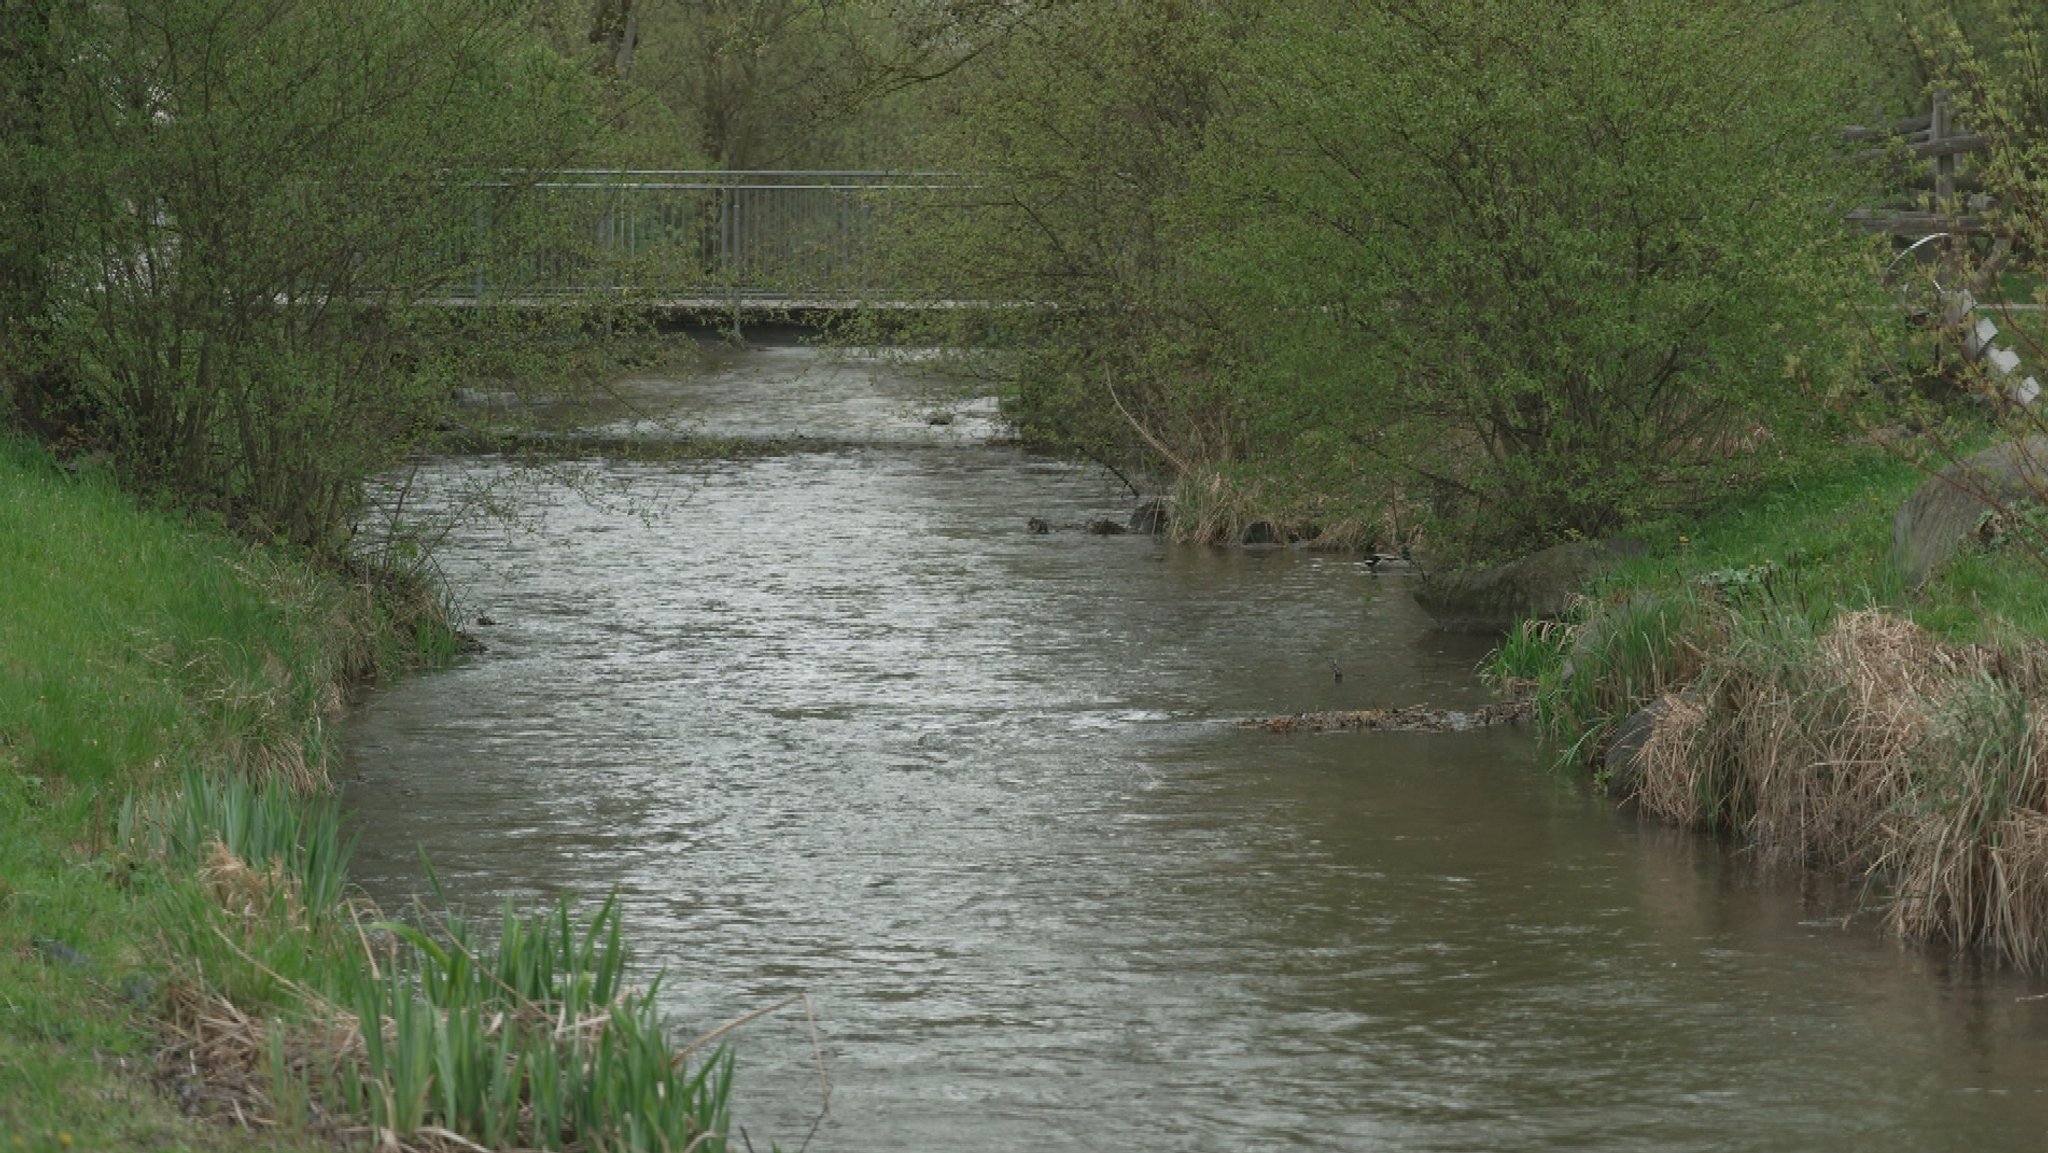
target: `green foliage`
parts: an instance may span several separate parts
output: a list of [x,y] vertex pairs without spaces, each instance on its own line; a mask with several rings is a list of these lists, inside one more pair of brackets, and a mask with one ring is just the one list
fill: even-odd
[[[2022,374],[2048,378],[2048,349],[2037,317],[2003,311],[2006,304],[2048,304],[2048,27],[2036,5],[2004,0],[1981,4],[1923,3],[1914,7],[1909,27],[1916,60],[1934,85],[1952,92],[1958,123],[1985,141],[1982,152],[1967,158],[1969,173],[1989,199],[1993,233],[1972,245],[1950,244],[1939,273],[1953,283],[1968,283],[2000,327],[1999,343],[2021,354]],[[2039,407],[2007,404],[2007,382],[1979,366],[1952,375],[1969,388],[1949,396],[1973,395],[1999,414],[2007,432],[2023,435],[2048,431]],[[1952,365],[1962,362],[1953,349],[1961,333],[1937,332]]]
[[878,317],[852,339],[999,348],[1002,357],[970,355],[960,367],[1005,396],[1006,410],[1032,444],[1107,463],[1142,484],[1164,469],[1162,488],[1190,465],[1226,462],[1246,455],[1244,400],[1222,384],[1223,359],[1246,352],[1189,294],[1188,240],[1177,204],[1190,191],[1191,165],[1209,125],[1225,108],[1229,49],[1222,6],[1118,0],[1096,5],[1021,5],[1014,18],[1018,30],[960,69],[946,95],[947,116],[921,139],[923,165],[973,174],[974,182],[903,212],[886,245],[886,280],[940,299],[996,301],[1005,307],[940,311],[891,334],[880,329],[898,318]]
[[574,918],[566,905],[530,919],[505,911],[495,944],[481,945],[476,927],[455,915],[437,919],[433,934],[399,922],[367,926],[366,931],[389,934],[401,946],[381,971],[362,970],[336,1000],[357,1022],[388,1021],[389,1034],[365,1029],[359,1065],[346,1065],[323,1086],[312,1080],[314,1062],[296,1072],[309,1096],[337,1096],[345,1106],[402,1135],[433,1125],[469,1135],[493,1148],[508,1146],[666,1151],[691,1147],[724,1149],[731,1059],[718,1053],[691,1066],[669,1041],[652,1007],[652,991],[633,991],[624,984],[626,957],[616,903],[608,900],[587,918]]
[[934,162],[986,176],[949,205],[919,213],[892,250],[939,295],[1007,302],[997,315],[950,315],[951,335],[995,344],[1009,412],[1032,442],[1100,460],[1133,477],[1260,490],[1264,516],[1312,521],[1317,503],[1421,506],[1444,544],[1481,553],[1604,533],[1782,474],[1824,425],[1804,386],[1848,372],[1856,304],[1869,294],[1856,240],[1838,221],[1862,176],[1832,153],[1835,131],[1863,103],[1860,41],[1840,34],[1838,6],[1709,3],[1462,0],[1357,5],[1291,0],[1279,4],[1026,6],[1021,33],[961,71],[952,121],[930,136]]
[[404,1139],[438,1129],[495,1147],[607,1149],[664,1153],[685,1148],[724,1149],[732,1061],[722,1048],[693,1063],[673,1044],[654,1006],[654,989],[632,988],[621,915],[615,899],[580,917],[565,902],[542,914],[522,917],[508,904],[494,935],[455,913],[424,914],[416,921],[364,921],[344,897],[348,843],[332,800],[297,796],[284,781],[191,775],[181,796],[134,804],[123,813],[124,841],[200,881],[167,888],[159,906],[160,924],[188,981],[266,1023],[218,1045],[267,1075],[269,1099],[287,1115],[361,1118]]
[[515,173],[572,159],[595,133],[576,70],[528,39],[518,7],[489,0],[293,0],[126,0],[113,4],[57,4],[41,9],[46,65],[33,75],[38,105],[7,112],[31,120],[37,142],[11,195],[49,222],[32,255],[49,288],[39,303],[18,296],[14,325],[34,332],[33,362],[62,372],[16,376],[19,407],[45,422],[43,432],[107,445],[123,471],[144,484],[220,510],[255,533],[330,554],[340,549],[366,476],[398,459],[432,429],[450,386],[417,330],[424,303],[530,240]]
[[1270,341],[1293,340],[1292,329],[1328,325],[1333,349],[1321,368],[1251,378],[1281,420],[1299,427],[1330,422],[1430,487],[1445,528],[1479,549],[1610,533],[1628,521],[1694,502],[1726,481],[1769,475],[1814,426],[1808,402],[1787,380],[1787,364],[1826,374],[1840,364],[1857,263],[1837,215],[1851,188],[1826,142],[1854,102],[1853,77],[1823,6],[1802,5],[1762,14],[1747,3],[1438,2],[1372,6],[1343,21],[1319,4],[1287,4],[1244,49],[1248,111],[1214,151],[1232,192],[1217,204],[1242,226],[1210,258],[1229,291],[1260,303]]
[[933,6],[918,0],[534,0],[534,24],[548,44],[604,79],[609,118],[616,130],[599,155],[603,163],[636,168],[785,169],[886,169],[899,167],[924,121],[921,89],[930,76],[944,75],[960,53],[972,54],[977,28],[987,19],[975,3]]
[[347,865],[354,838],[341,834],[338,806],[332,794],[301,795],[286,778],[271,776],[258,780],[210,775],[195,769],[187,771],[182,791],[133,798],[122,807],[119,841],[194,868],[206,863],[208,850],[216,842],[236,859],[261,872],[274,867],[293,879],[300,912],[318,919],[339,910],[346,886]]

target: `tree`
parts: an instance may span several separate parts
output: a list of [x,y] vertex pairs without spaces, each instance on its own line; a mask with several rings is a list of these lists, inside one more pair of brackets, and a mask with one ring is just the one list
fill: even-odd
[[50,378],[54,368],[37,351],[43,340],[50,291],[47,246],[50,233],[48,144],[41,113],[58,67],[52,33],[52,5],[43,0],[0,0],[0,212],[9,224],[0,230],[0,403],[16,402],[33,407],[56,387]]
[[927,162],[975,174],[953,211],[921,211],[893,249],[940,294],[1044,305],[947,316],[1005,352],[990,359],[1028,436],[1131,470],[1155,472],[1201,503],[1234,491],[1239,519],[1290,516],[1303,525],[1372,503],[1424,496],[1445,536],[1483,550],[1600,533],[1770,469],[1815,411],[1783,378],[1788,361],[1823,372],[1840,363],[1858,243],[1838,219],[1859,172],[1831,154],[1836,129],[1861,97],[1858,39],[1837,34],[1841,4],[1590,0],[1286,0],[1274,3],[1020,5],[1012,31],[963,66],[936,104],[950,111]]
[[1278,6],[1243,52],[1243,114],[1212,139],[1207,271],[1266,355],[1242,372],[1239,387],[1262,397],[1270,436],[1312,427],[1335,431],[1425,488],[1451,535],[1480,550],[1612,533],[1634,517],[1679,505],[1786,452],[1814,412],[1785,378],[1787,362],[1824,370],[1839,360],[1848,329],[1840,311],[1853,296],[1855,241],[1839,221],[1855,172],[1832,155],[1830,141],[1858,92],[1827,4],[1760,6],[1740,0],[1393,0],[1359,4],[1292,3]]
[[1010,412],[1036,444],[1093,458],[1135,479],[1183,454],[1233,456],[1241,445],[1235,399],[1200,387],[1213,378],[1223,332],[1189,289],[1188,241],[1181,204],[1206,132],[1227,107],[1227,54],[1234,21],[1222,4],[1116,2],[1084,5],[1021,5],[999,18],[990,13],[959,39],[958,64],[928,98],[940,111],[936,127],[921,138],[921,165],[968,174],[962,185],[901,214],[885,248],[894,262],[884,279],[940,298],[1000,301],[1004,308],[934,311],[924,338],[942,344],[1000,347],[1006,355],[978,363],[1000,373]]
[[707,167],[721,169],[893,166],[901,162],[902,142],[914,134],[915,102],[902,94],[934,60],[950,54],[958,41],[933,37],[937,26],[961,33],[978,19],[967,14],[940,23],[920,0],[541,0],[536,19],[546,41],[613,83],[613,118],[620,128],[618,159],[634,165]]
[[66,367],[68,400],[134,481],[222,510],[247,528],[333,556],[343,548],[365,477],[397,460],[430,431],[448,394],[425,333],[446,315],[431,302],[496,254],[483,241],[516,249],[523,174],[571,159],[596,135],[580,72],[530,39],[523,9],[499,0],[123,0],[47,8],[51,68],[37,107],[10,101],[10,115],[31,117],[42,143],[22,179],[48,198],[36,267],[50,288],[33,325],[48,335],[42,360]]

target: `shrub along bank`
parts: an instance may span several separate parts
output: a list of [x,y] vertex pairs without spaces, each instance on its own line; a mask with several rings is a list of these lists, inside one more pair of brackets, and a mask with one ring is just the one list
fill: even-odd
[[1495,678],[1535,693],[1541,726],[1566,763],[1586,766],[1649,814],[1729,836],[1766,859],[1821,867],[1859,878],[1883,900],[1888,925],[1909,937],[1988,951],[2026,969],[2048,968],[2048,626],[2043,554],[1990,518],[1956,557],[1919,587],[1908,587],[1892,565],[1892,515],[1928,474],[1874,446],[1844,453],[1829,468],[1741,505],[1649,531],[1651,552],[1603,579],[1569,622],[1518,627],[1492,661]]
[[406,1148],[722,1149],[728,1063],[715,1053],[680,1053],[663,1032],[647,993],[630,987],[617,909],[506,918],[492,935],[452,915],[389,921],[347,891],[347,842],[327,788],[328,724],[349,685],[378,671],[447,656],[451,640],[433,598],[392,579],[348,579],[140,507],[102,476],[68,474],[27,444],[0,441],[0,786],[0,1148],[219,1148],[222,1132],[188,1113],[252,1126],[251,1147],[323,1148],[338,1134]]

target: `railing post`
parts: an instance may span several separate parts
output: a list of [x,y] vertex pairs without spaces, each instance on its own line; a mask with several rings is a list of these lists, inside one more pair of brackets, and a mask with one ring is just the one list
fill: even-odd
[[475,213],[474,228],[476,236],[476,264],[474,276],[474,296],[479,305],[484,302],[487,286],[484,256],[488,249],[488,235],[487,202],[485,196],[478,189]]
[[744,200],[744,189],[735,185],[728,188],[728,196],[731,207],[729,235],[731,239],[726,252],[728,286],[733,322],[736,330],[738,324],[741,283],[744,273],[743,248],[745,241]]

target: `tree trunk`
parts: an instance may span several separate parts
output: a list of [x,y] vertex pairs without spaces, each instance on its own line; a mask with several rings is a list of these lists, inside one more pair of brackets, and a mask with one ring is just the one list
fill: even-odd
[[33,351],[36,336],[47,320],[49,237],[47,130],[44,120],[55,62],[50,0],[0,0],[0,213],[7,223],[0,230],[0,400],[32,387],[38,358]]
[[589,41],[601,48],[599,70],[623,79],[629,74],[639,33],[638,17],[633,8],[633,0],[596,0]]

